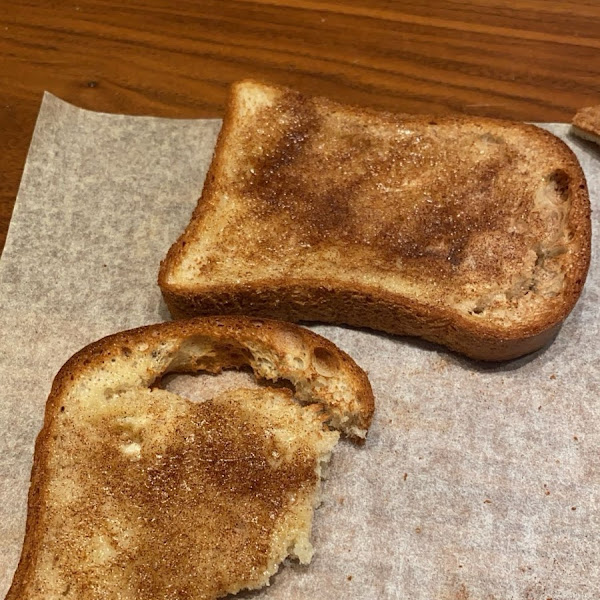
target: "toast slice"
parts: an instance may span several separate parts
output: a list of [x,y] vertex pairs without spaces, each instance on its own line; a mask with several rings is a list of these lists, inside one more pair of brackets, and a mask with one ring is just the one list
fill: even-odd
[[575,304],[585,280],[590,256],[590,206],[584,175],[573,153],[558,138],[532,125],[481,118],[394,115],[339,105],[326,99],[307,97],[292,90],[245,80],[234,85],[204,190],[189,224],[161,264],[159,283],[172,316],[229,313],[269,316],[292,321],[313,320],[362,326],[397,334],[419,336],[480,360],[510,359],[538,349],[550,340]]
[[581,108],[576,114],[572,120],[571,132],[582,138],[600,145],[600,105]]
[[[92,344],[70,359],[56,377],[47,403],[44,425],[36,444],[23,553],[6,600],[114,598],[127,599],[184,598],[210,599],[266,585],[287,555],[309,563],[312,553],[310,537],[313,510],[319,501],[321,471],[340,435],[336,428],[356,439],[364,439],[373,413],[373,395],[366,375],[351,359],[330,342],[306,330],[289,324],[225,316],[161,324],[116,334]],[[249,365],[259,379],[288,381],[296,392],[283,386],[230,389],[197,404],[156,385],[166,372],[212,372]]]

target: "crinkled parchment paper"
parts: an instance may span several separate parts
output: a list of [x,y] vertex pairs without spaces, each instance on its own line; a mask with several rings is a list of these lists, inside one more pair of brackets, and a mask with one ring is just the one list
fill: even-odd
[[[333,326],[313,327],[351,354],[370,375],[377,402],[376,416],[367,444],[359,449],[344,441],[338,446],[324,489],[324,505],[317,511],[313,539],[317,552],[310,567],[284,566],[269,587],[251,598],[289,599],[316,598],[447,600],[558,600],[597,599],[600,592],[600,349],[598,315],[599,271],[598,248],[595,244],[591,271],[582,297],[552,345],[532,356],[501,366],[482,366],[425,343]],[[46,94],[40,112],[0,268],[0,598],[6,593],[20,554],[26,514],[26,497],[34,444],[53,376],[70,355],[91,341],[117,330],[168,319],[156,282],[159,261],[185,225],[198,198],[220,121],[161,119],[100,114],[80,110]],[[600,152],[590,144],[568,138],[566,125],[545,126],[568,142],[582,161],[596,207],[600,190]]]

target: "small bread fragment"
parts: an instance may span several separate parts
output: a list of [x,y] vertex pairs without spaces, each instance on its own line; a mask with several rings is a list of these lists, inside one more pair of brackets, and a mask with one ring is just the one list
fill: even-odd
[[571,130],[574,134],[584,139],[600,144],[600,105],[596,105],[594,106],[586,107],[579,110],[573,118]]
[[585,178],[576,157],[561,140],[534,125],[474,117],[392,115],[349,106],[254,81],[235,83],[209,173],[190,223],[161,264],[159,286],[174,318],[206,314],[248,314],[294,321],[324,321],[425,338],[476,359],[505,360],[535,351],[551,340],[577,300],[584,284],[590,259],[590,206]]
[[[23,553],[6,600],[119,598],[125,600],[184,598],[211,599],[266,585],[287,555],[309,563],[313,552],[310,540],[313,510],[319,504],[321,471],[340,435],[330,424],[357,440],[365,437],[373,412],[373,397],[367,377],[350,358],[325,339],[295,325],[237,317],[215,317],[148,326],[107,337],[83,349],[66,363],[55,379],[47,404],[44,425],[36,444]],[[198,404],[157,386],[164,373],[218,371],[248,365],[260,379],[285,379],[296,389],[266,387],[230,389]],[[327,355],[327,373],[320,364]]]

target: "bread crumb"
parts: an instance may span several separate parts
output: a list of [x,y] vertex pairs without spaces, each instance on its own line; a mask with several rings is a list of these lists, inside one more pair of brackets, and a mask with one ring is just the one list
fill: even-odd
[[419,534],[420,534],[422,530],[421,527],[416,527],[415,530],[416,533]]
[[551,380],[555,380],[556,379],[556,375],[555,374],[551,374],[550,377]]
[[352,581],[352,577],[353,579],[352,575],[348,575],[347,578],[348,581]]

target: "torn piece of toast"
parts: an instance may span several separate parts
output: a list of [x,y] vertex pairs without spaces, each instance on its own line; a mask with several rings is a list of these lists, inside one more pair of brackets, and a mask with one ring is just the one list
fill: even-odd
[[233,313],[269,316],[293,321],[312,320],[363,326],[397,334],[419,336],[480,360],[508,359],[534,351],[551,339],[575,304],[585,281],[590,255],[590,206],[584,175],[574,155],[560,139],[532,125],[464,116],[437,117],[394,115],[339,105],[323,98],[310,98],[288,89],[247,81],[234,85],[209,174],[191,222],[160,265],[159,284],[171,313],[176,317],[201,314]]
[[571,129],[572,133],[582,138],[600,145],[600,105],[581,108],[573,118]]
[[[217,317],[148,326],[107,337],[83,349],[66,363],[55,379],[47,404],[44,425],[36,444],[23,553],[6,600],[114,598],[128,599],[185,598],[210,599],[266,585],[287,555],[309,563],[312,553],[310,538],[313,510],[319,501],[321,470],[340,434],[333,427],[360,441],[365,436],[373,414],[373,395],[366,375],[350,358],[330,342],[298,326],[270,321],[232,317]],[[207,371],[212,373],[249,364],[257,378],[288,381],[296,392],[284,387],[241,388],[227,391],[198,404],[155,386],[165,373]]]

